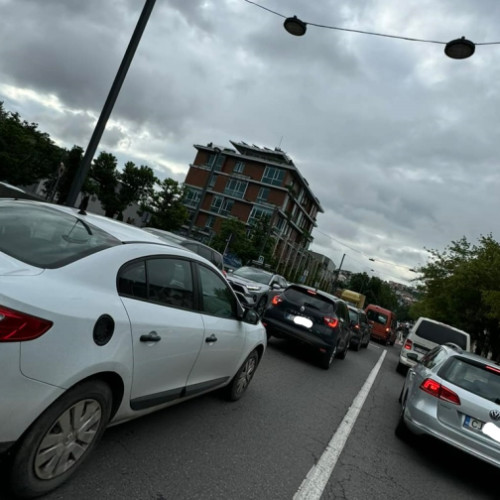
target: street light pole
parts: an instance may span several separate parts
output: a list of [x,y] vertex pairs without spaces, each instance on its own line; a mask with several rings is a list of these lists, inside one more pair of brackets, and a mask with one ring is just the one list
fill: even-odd
[[128,46],[104,105],[88,145],[87,149],[73,180],[68,196],[65,203],[68,206],[75,206],[77,197],[81,190],[88,173],[92,161],[113,108],[130,65],[153,8],[156,0],[146,0],[144,7]]

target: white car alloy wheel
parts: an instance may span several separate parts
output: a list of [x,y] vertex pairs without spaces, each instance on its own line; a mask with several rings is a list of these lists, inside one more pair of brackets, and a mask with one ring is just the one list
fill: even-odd
[[109,421],[112,405],[112,392],[108,385],[98,380],[91,380],[73,387],[51,405],[32,425],[21,441],[12,460],[11,479],[11,488],[14,494],[21,498],[33,498],[49,492],[63,483],[76,471],[99,441]]
[[92,443],[96,437],[102,417],[101,407],[98,401],[91,399],[86,399],[76,403],[65,411],[57,420],[42,440],[36,452],[34,464],[35,475],[42,480],[52,479],[65,472],[76,464]]
[[256,350],[253,350],[238,371],[232,381],[227,388],[227,395],[229,400],[234,401],[239,400],[248,387],[249,384],[252,379],[257,367],[259,360],[259,356]]

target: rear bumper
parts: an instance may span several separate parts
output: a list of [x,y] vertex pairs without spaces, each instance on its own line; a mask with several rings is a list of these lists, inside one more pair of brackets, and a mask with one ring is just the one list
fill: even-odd
[[336,335],[328,339],[326,339],[303,329],[287,324],[275,319],[265,317],[263,320],[267,333],[276,337],[287,338],[302,342],[318,349],[324,348],[325,349],[329,349],[334,346],[336,339]]
[[0,352],[0,364],[3,374],[0,378],[0,393],[1,397],[0,412],[0,452],[5,451],[21,436],[32,423],[48,406],[65,391],[61,388],[31,379],[23,375],[20,370],[20,347],[18,343],[3,343]]
[[418,400],[416,404],[407,406],[404,417],[405,424],[413,433],[422,435],[423,434],[429,435],[467,453],[493,465],[500,468],[500,444],[495,445],[493,441],[490,444],[487,439],[475,439],[473,431],[462,430],[458,430],[442,422],[437,416],[437,408],[435,403],[429,404],[422,400]]
[[418,363],[415,361],[411,360],[405,356],[406,352],[403,352],[403,349],[402,351],[399,358],[399,363],[409,368],[415,367],[414,366]]

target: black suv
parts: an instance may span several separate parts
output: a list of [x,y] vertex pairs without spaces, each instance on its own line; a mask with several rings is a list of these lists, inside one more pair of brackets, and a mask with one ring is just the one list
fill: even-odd
[[350,345],[351,348],[357,351],[362,347],[366,348],[369,344],[371,333],[371,326],[364,311],[355,307],[355,306],[348,305],[351,327],[353,334],[351,338]]
[[267,332],[268,338],[272,336],[296,340],[309,345],[318,353],[321,367],[325,369],[329,368],[335,357],[344,359],[348,350],[352,333],[350,326],[348,308],[345,302],[337,297],[303,285],[291,285],[282,293],[273,297],[271,304],[265,311],[262,320]]

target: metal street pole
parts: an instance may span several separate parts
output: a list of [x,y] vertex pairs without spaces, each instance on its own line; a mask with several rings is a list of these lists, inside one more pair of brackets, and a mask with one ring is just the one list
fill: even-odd
[[346,254],[343,254],[339,267],[336,271],[335,280],[334,278],[333,284],[333,288],[335,293],[336,282],[337,284],[338,279],[342,266]]
[[90,166],[115,103],[128,70],[153,8],[155,4],[156,0],[146,0],[144,7],[128,46],[104,105],[88,145],[86,152],[76,173],[65,204],[68,206],[75,206],[78,195],[81,190],[88,173]]

